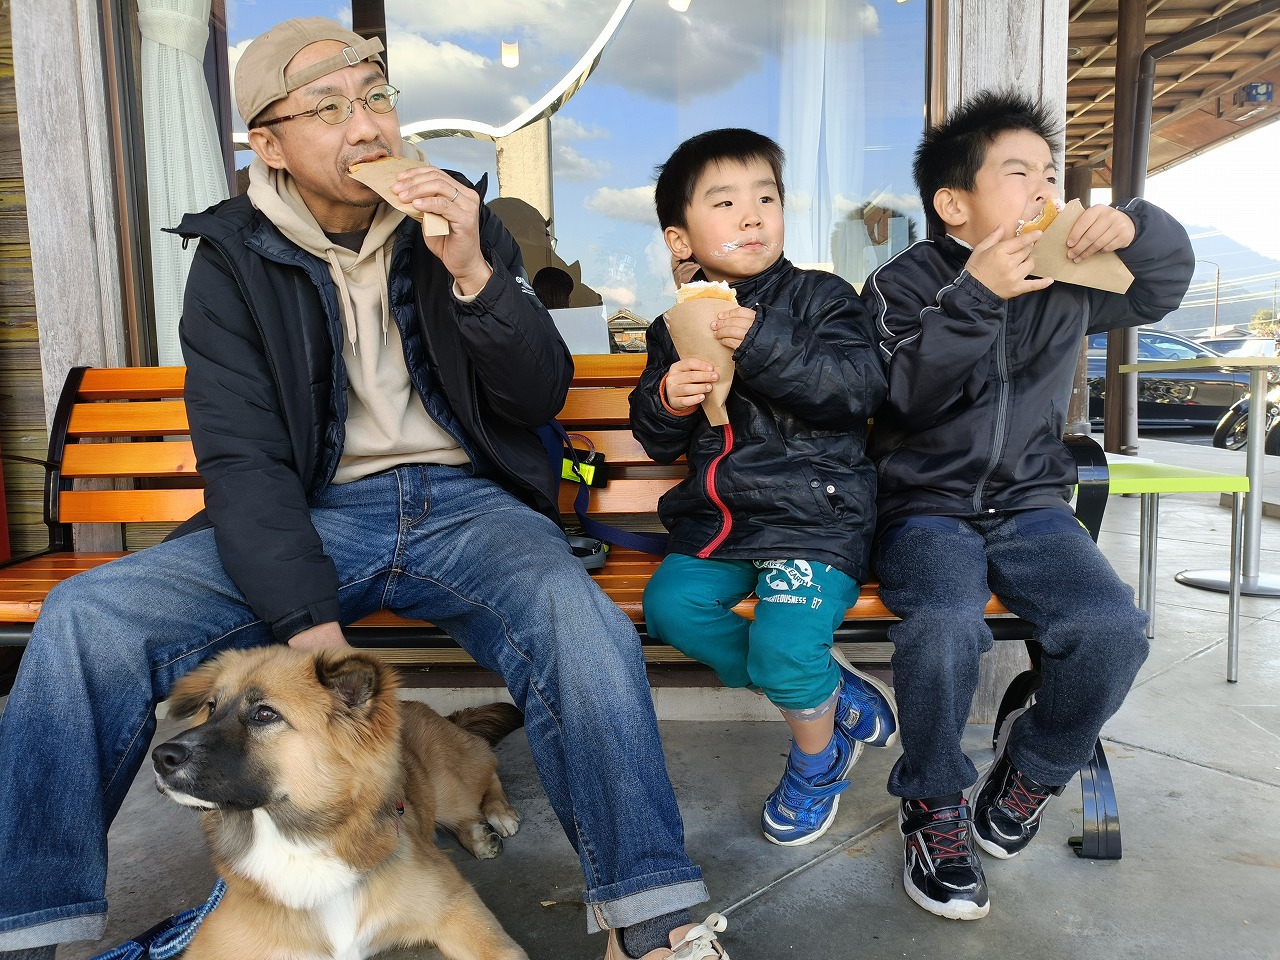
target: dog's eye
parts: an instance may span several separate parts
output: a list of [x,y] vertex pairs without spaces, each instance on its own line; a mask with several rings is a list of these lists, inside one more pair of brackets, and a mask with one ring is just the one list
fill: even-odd
[[250,717],[251,723],[262,725],[270,724],[280,720],[280,715],[267,705],[261,705],[254,709]]

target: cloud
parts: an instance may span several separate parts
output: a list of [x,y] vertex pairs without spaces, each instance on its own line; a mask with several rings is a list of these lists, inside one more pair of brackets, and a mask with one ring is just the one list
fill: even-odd
[[654,187],[646,186],[618,189],[605,187],[596,191],[583,201],[587,209],[612,219],[651,225],[656,222],[656,214],[654,206]]
[[611,167],[607,161],[594,161],[580,155],[568,145],[561,144],[555,147],[554,172],[556,178],[573,181],[588,181],[602,179]]
[[611,135],[608,130],[594,125],[588,127],[576,120],[561,113],[556,113],[552,118],[551,124],[554,139],[559,142],[570,140],[585,140],[607,138]]
[[894,210],[909,214],[922,212],[922,205],[919,196],[915,194],[899,194],[883,190],[862,198],[850,198],[843,195],[837,195],[833,202],[833,213],[838,217],[842,217],[863,206],[868,203],[872,203],[880,207]]
[[622,287],[596,286],[594,289],[607,301],[619,306],[626,307],[634,306],[636,302],[636,293],[629,288]]
[[767,58],[776,57],[781,41],[798,56],[821,55],[823,45],[829,54],[833,46],[879,34],[879,16],[867,0],[831,3],[815,17],[803,16],[804,5],[779,3],[774,0],[695,0],[690,12],[681,16],[660,3],[636,3],[613,45],[606,52],[600,68],[600,78],[621,87],[670,103],[730,90],[745,76],[759,72]]

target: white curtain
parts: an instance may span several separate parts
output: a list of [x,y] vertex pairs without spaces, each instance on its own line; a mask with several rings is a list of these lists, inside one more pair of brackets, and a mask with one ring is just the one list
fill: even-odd
[[823,265],[832,263],[831,242],[833,225],[864,199],[855,195],[863,180],[864,122],[864,60],[862,53],[863,36],[876,31],[875,9],[863,0],[790,0],[783,8],[779,140],[786,153],[786,243],[788,259],[803,265]]
[[180,365],[182,361],[177,335],[184,285],[195,246],[184,252],[180,238],[161,230],[177,224],[185,213],[202,210],[229,195],[209,91],[204,77],[203,62],[209,32],[210,0],[137,0],[142,41],[143,126],[146,156],[154,304],[159,364]]

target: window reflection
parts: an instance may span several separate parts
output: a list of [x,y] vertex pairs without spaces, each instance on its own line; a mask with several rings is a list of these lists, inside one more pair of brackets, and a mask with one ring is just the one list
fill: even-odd
[[[684,14],[656,0],[642,0],[633,6],[592,77],[550,122],[550,209],[541,210],[554,252],[533,258],[539,265],[580,266],[580,284],[603,299],[606,315],[624,320],[629,329],[613,331],[634,348],[637,325],[665,310],[674,295],[670,259],[652,211],[653,169],[686,137],[713,127],[745,126],[776,138],[787,152],[786,256],[798,264],[830,268],[856,283],[923,232],[923,216],[910,177],[910,160],[924,123],[927,4],[924,0],[692,0]],[[553,87],[595,39],[615,9],[614,0],[474,0],[466,4],[423,3],[419,0],[385,0],[390,78],[403,92],[398,109],[402,125],[437,118],[465,118],[497,125],[508,122]],[[288,17],[323,15],[351,23],[350,4],[320,0],[228,0],[231,61],[255,34]],[[433,162],[476,178],[489,173],[491,201],[498,194],[495,144],[455,136],[422,143]],[[502,43],[519,42],[519,64],[502,66]]]

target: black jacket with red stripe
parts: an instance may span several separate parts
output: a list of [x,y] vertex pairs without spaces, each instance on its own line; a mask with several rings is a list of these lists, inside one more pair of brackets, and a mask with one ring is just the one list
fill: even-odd
[[660,382],[678,357],[663,317],[652,323],[647,334],[648,363],[630,402],[632,431],[654,461],[668,463],[687,455],[689,476],[660,499],[659,515],[670,532],[669,551],[694,556],[751,560],[800,558],[832,565],[862,583],[867,577],[870,538],[875,524],[876,473],[865,452],[866,421],[883,400],[885,383],[868,314],[850,284],[832,273],[799,269],[782,258],[764,273],[733,285],[741,305],[756,309],[756,320],[734,355],[735,375],[727,402],[729,425],[713,428],[701,411],[682,417],[663,406]]

